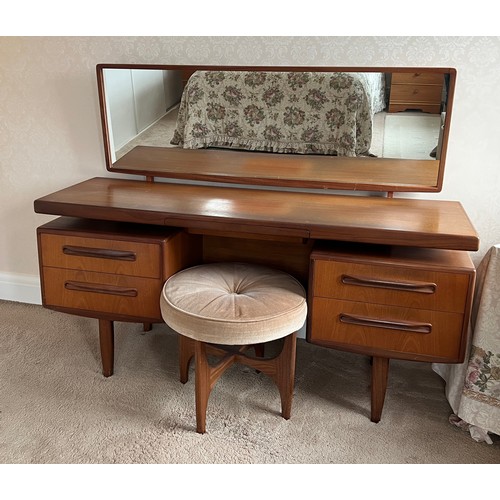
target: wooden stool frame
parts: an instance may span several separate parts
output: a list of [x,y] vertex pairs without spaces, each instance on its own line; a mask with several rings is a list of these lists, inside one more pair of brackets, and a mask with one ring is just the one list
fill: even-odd
[[[286,419],[290,419],[294,387],[296,356],[296,331],[284,337],[283,345],[279,354],[271,358],[264,358],[263,344],[251,346],[225,346],[210,344],[179,335],[179,357],[180,379],[182,383],[187,383],[190,362],[193,357],[195,358],[195,393],[196,415],[196,429],[198,433],[206,433],[206,411],[210,394],[217,381],[227,369],[235,363],[240,363],[255,369],[265,374],[273,379],[279,390],[281,401],[281,416]],[[212,367],[207,360],[209,355],[220,357],[218,362]],[[249,347],[254,347],[257,357],[250,357],[244,353]]]

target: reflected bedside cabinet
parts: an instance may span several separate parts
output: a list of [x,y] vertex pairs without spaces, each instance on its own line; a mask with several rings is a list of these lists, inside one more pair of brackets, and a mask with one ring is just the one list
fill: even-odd
[[410,110],[418,110],[426,113],[439,114],[441,111],[441,106],[443,95],[444,75],[435,73],[393,73],[392,76],[388,112],[392,113]]

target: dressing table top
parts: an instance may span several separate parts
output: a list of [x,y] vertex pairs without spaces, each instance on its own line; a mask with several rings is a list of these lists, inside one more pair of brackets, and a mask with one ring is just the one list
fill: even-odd
[[242,188],[179,184],[108,178],[93,178],[38,199],[34,203],[35,213],[181,227],[196,231],[211,231],[273,237],[294,237],[406,246],[474,251],[478,250],[479,238],[461,204],[455,201],[427,200],[340,195]]

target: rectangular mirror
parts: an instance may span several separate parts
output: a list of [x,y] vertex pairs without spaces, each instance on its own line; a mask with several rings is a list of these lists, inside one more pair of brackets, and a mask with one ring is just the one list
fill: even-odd
[[159,177],[272,186],[395,192],[399,191],[438,192],[442,186],[456,75],[456,70],[448,68],[342,68],[320,67],[269,67],[100,64],[96,67],[107,170],[114,172]]

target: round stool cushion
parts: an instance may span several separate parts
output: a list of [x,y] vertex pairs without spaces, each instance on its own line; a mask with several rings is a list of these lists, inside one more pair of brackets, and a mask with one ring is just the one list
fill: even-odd
[[301,284],[287,273],[263,266],[243,263],[216,263],[191,267],[177,273],[168,279],[164,285],[160,302],[163,319],[171,328],[180,334],[204,342],[229,345],[242,345],[266,342],[280,338],[299,330],[304,324],[307,313],[306,293]]

